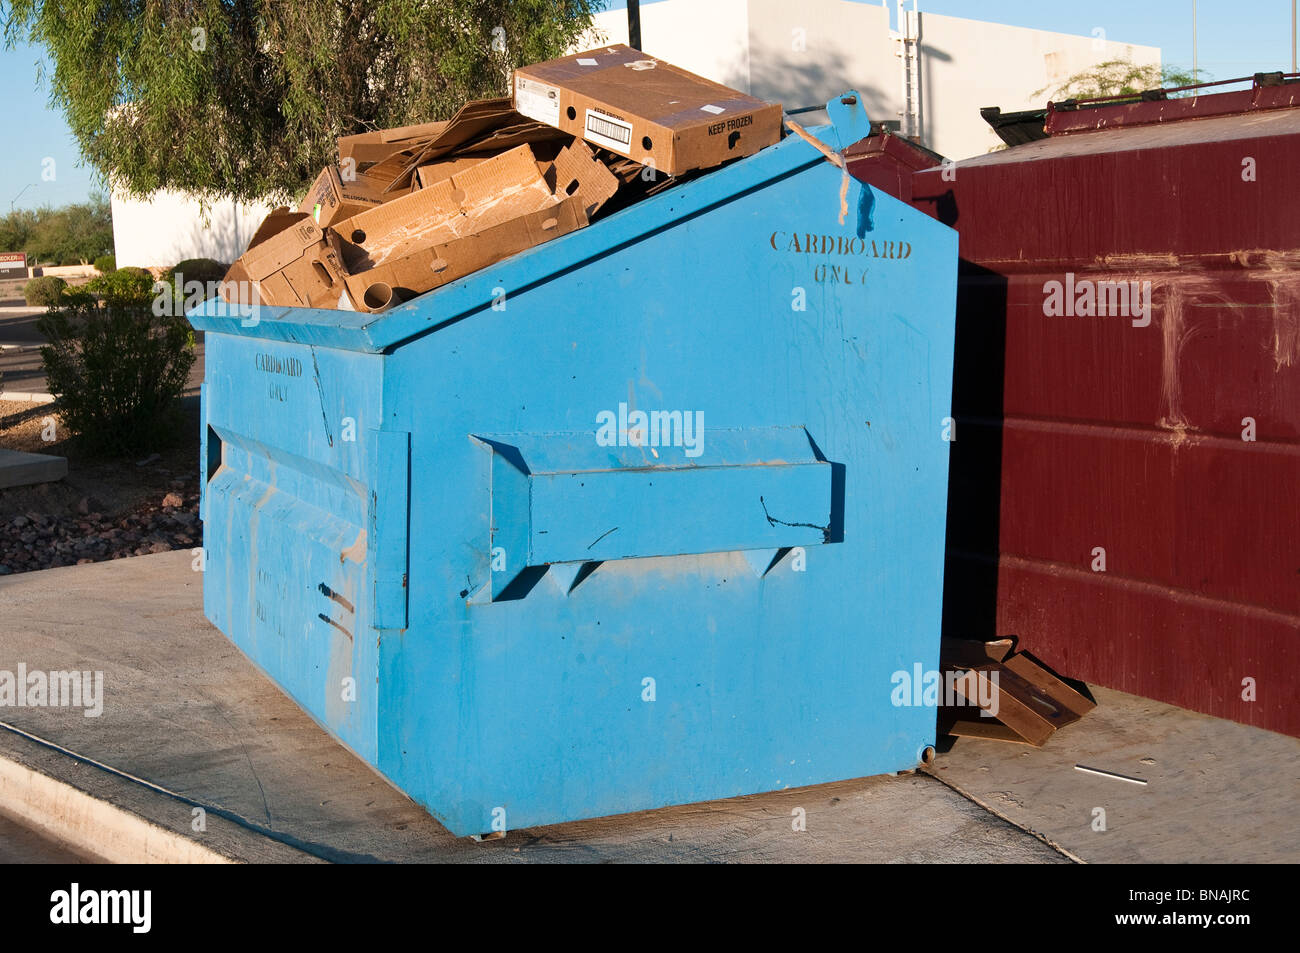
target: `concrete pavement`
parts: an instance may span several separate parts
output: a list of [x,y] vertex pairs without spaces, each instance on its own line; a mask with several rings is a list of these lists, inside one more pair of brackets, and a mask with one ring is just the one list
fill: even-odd
[[[0,759],[77,791],[96,802],[77,809],[93,819],[103,804],[135,818],[157,851],[168,837],[193,845],[191,859],[394,862],[806,861],[1013,862],[1249,860],[1293,861],[1300,844],[1294,816],[1299,741],[1110,691],[1096,690],[1099,709],[1056,735],[1043,750],[962,738],[925,774],[872,778],[509,833],[507,839],[478,843],[450,836],[430,816],[336,743],[270,683],[201,616],[201,577],[184,551],[0,578],[0,670],[95,670],[104,672],[103,715],[87,719],[80,709],[0,708]],[[1143,787],[1092,777],[1073,770],[1074,761],[1149,779]],[[111,822],[118,851],[129,849],[129,818]],[[792,810],[806,810],[807,831],[792,831]],[[72,827],[94,841],[100,821]],[[1095,829],[1097,806],[1105,809],[1105,831]]]

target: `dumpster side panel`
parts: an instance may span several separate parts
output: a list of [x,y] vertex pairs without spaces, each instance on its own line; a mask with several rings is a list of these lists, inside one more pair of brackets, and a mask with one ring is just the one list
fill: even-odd
[[204,614],[323,726],[364,757],[375,758],[377,648],[367,560],[371,548],[373,440],[366,440],[367,428],[380,424],[381,357],[209,331],[206,345],[209,377],[203,393],[208,465],[202,499],[205,524]]
[[[846,222],[838,223],[840,172],[820,159],[759,188],[728,195],[729,168],[697,183],[720,191],[717,205],[583,263],[556,280],[515,288],[516,261],[477,274],[485,307],[395,350],[384,379],[386,426],[411,433],[410,626],[382,634],[379,768],[459,835],[533,825],[870,775],[913,767],[935,733],[933,698],[923,698],[924,675],[937,669],[946,497],[956,249],[955,233],[873,189],[852,185]],[[702,421],[702,442],[648,442],[632,422],[615,428],[615,446],[601,444],[601,422],[640,410]],[[773,162],[805,144],[790,141],[740,164]],[[609,457],[599,479],[583,482],[593,452]],[[666,194],[618,214],[636,215],[676,199]]]

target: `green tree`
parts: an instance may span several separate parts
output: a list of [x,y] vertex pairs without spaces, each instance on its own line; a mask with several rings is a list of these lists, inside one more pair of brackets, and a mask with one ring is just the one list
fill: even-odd
[[39,220],[38,212],[30,209],[16,209],[0,218],[0,252],[15,252],[26,251],[33,232]]
[[119,190],[141,198],[161,189],[175,189],[207,199],[227,197],[250,201],[296,195],[334,155],[337,135],[445,118],[467,100],[505,94],[511,68],[560,55],[586,31],[602,0],[138,0],[128,3],[10,0],[0,3],[10,44],[26,39],[49,50],[51,102],[63,110],[84,156]]
[[114,247],[110,203],[102,196],[93,196],[89,202],[38,210],[22,248],[32,259],[48,263],[87,263],[102,255],[112,253]]
[[1058,86],[1039,89],[1031,95],[1035,98],[1047,93],[1050,100],[1057,102],[1072,99],[1118,96],[1138,96],[1142,91],[1166,87],[1180,87],[1208,80],[1199,77],[1200,70],[1194,72],[1172,67],[1162,67],[1152,64],[1136,64],[1129,60],[1108,60],[1074,74]]

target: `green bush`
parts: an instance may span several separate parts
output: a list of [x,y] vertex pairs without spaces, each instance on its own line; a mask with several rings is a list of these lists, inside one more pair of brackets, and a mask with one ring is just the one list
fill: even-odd
[[101,303],[83,294],[66,297],[60,307],[52,308],[37,324],[49,343],[40,349],[50,392],[56,396],[63,419],[89,452],[134,454],[167,446],[179,438],[185,422],[178,403],[196,357],[188,324],[183,318],[155,315],[149,301],[129,301],[107,295]]
[[56,276],[41,276],[28,281],[24,290],[24,299],[29,306],[41,306],[50,307],[58,303],[67,285],[65,280]]
[[91,294],[100,296],[106,301],[127,305],[148,303],[153,300],[155,282],[151,273],[143,268],[127,267],[92,278],[85,287]]
[[180,276],[184,282],[197,281],[204,283],[213,282],[220,282],[226,274],[228,267],[214,260],[207,258],[186,259],[176,264],[168,273],[173,282]]
[[219,285],[224,278],[229,267],[210,259],[200,258],[185,260],[176,264],[169,272],[174,313],[182,314],[189,308],[197,307],[201,303],[218,294]]
[[94,260],[93,265],[103,276],[116,270],[116,263],[114,255],[103,255]]

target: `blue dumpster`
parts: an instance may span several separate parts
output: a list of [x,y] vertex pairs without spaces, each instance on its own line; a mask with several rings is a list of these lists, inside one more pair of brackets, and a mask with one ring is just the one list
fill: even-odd
[[[215,300],[189,315],[207,335],[203,407],[205,615],[325,729],[460,836],[876,775],[915,767],[935,738],[935,707],[912,682],[938,668],[957,252],[953,230],[856,180],[841,223],[841,171],[796,136],[382,313],[264,307],[255,319]],[[836,150],[867,135],[869,121],[851,93],[829,105],[833,123],[812,132]]]

